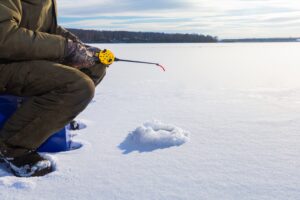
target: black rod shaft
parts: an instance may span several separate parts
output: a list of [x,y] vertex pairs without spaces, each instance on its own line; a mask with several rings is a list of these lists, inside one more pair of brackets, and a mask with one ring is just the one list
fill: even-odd
[[142,61],[128,60],[123,59],[115,58],[115,61],[130,62],[134,63],[149,64],[160,65],[158,63],[146,62]]

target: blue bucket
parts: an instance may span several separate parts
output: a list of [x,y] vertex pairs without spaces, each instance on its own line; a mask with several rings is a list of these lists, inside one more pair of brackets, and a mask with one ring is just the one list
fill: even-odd
[[[50,137],[39,147],[38,151],[41,152],[56,152],[67,151],[71,149],[71,144],[70,135],[68,129],[65,127],[59,131],[55,133]],[[24,99],[25,98],[8,95],[0,95],[0,129],[1,129],[10,116],[15,112],[24,100]]]

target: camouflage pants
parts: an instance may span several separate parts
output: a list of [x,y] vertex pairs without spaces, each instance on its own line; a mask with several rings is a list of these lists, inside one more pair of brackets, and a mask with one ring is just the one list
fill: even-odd
[[95,87],[104,78],[106,71],[106,66],[99,64],[91,68],[79,70],[57,63],[43,60],[41,61],[34,61],[18,62],[0,65],[0,94],[7,94],[28,97],[28,99],[8,120],[0,132],[0,143],[3,143],[10,147],[15,148],[17,152],[23,152],[21,150],[36,149],[54,133],[62,128],[80,113],[88,104],[94,96]]

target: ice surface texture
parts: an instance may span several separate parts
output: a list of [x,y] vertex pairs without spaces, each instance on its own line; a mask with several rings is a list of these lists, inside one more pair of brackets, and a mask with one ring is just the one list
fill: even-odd
[[125,140],[120,144],[119,148],[124,150],[124,154],[131,153],[129,152],[136,151],[143,152],[152,151],[157,149],[161,149],[166,148],[173,146],[179,146],[183,144],[189,140],[189,136],[190,134],[186,131],[178,127],[172,125],[164,124],[157,120],[146,122],[141,126],[137,127],[133,132],[129,133]]
[[[71,132],[84,147],[74,151],[52,154],[57,162],[56,171],[45,177],[22,179],[14,177],[0,164],[0,200],[58,200],[62,199],[81,200],[89,199],[112,200],[284,200],[300,200],[300,144],[300,83],[299,76],[300,72],[299,61],[300,43],[244,43],[224,44],[217,44],[100,44],[96,47],[112,49],[116,54],[126,58],[158,61],[168,66],[168,71],[164,73],[152,66],[124,63],[116,63],[108,68],[106,77],[97,88],[94,101],[76,118],[86,124],[87,128]],[[160,141],[158,146],[153,138],[150,145],[133,140],[136,127],[142,124],[144,119],[152,119],[156,117],[165,123],[171,123],[191,132],[190,141],[184,145],[166,148]]]

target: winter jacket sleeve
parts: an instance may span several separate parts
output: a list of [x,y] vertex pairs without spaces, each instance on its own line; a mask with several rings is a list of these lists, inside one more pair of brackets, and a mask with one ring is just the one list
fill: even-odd
[[57,26],[56,33],[57,34],[69,39],[73,40],[74,42],[78,42],[82,43],[78,37],[69,31],[65,29],[65,28],[61,26]]
[[39,59],[52,60],[60,60],[63,58],[66,44],[66,39],[62,36],[39,32],[26,29],[19,26],[22,16],[22,9],[21,0],[0,0],[0,60],[8,60],[12,61],[23,60],[35,60]]

